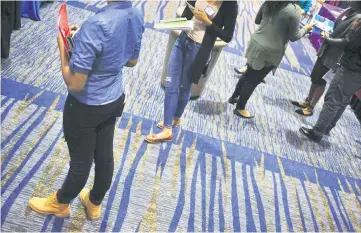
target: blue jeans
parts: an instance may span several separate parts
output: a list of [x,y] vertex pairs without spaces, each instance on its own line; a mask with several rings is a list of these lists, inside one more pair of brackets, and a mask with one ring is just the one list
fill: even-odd
[[164,126],[168,128],[172,128],[172,122],[174,118],[179,118],[181,117],[188,102],[190,98],[190,94],[192,83],[192,81],[189,75],[189,71],[201,45],[200,43],[195,42],[188,37],[183,31],[176,41],[171,53],[169,62],[168,67],[168,73],[166,79],[165,89],[164,112]]

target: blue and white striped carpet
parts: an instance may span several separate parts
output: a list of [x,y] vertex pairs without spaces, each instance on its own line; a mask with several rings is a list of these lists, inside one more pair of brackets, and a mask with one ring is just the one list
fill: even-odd
[[[317,107],[315,116],[308,118],[297,116],[288,100],[304,98],[310,83],[308,76],[315,60],[315,52],[307,39],[290,44],[281,66],[275,76],[267,76],[267,85],[259,85],[248,105],[256,114],[256,118],[248,121],[235,117],[227,101],[237,81],[232,68],[244,66],[245,60],[243,55],[247,41],[254,28],[253,20],[261,1],[240,1],[240,13],[234,39],[221,55],[202,97],[187,106],[181,128],[176,131],[174,141],[158,145],[148,145],[143,141],[148,132],[156,131],[156,122],[162,118],[164,94],[160,86],[160,81],[168,34],[153,30],[153,23],[160,19],[174,17],[176,8],[181,4],[176,1],[133,1],[144,12],[147,23],[139,65],[135,68],[124,70],[127,103],[124,116],[117,123],[114,147],[115,170],[113,184],[103,203],[102,218],[96,221],[86,221],[84,210],[77,198],[72,203],[72,213],[70,218],[64,219],[40,215],[28,209],[27,202],[31,196],[46,196],[61,186],[68,168],[68,153],[66,145],[62,138],[62,110],[66,94],[66,88],[62,80],[56,41],[57,30],[56,19],[59,3],[46,4],[41,10],[42,22],[23,19],[23,27],[12,35],[11,57],[1,62],[1,227],[2,231],[218,231],[361,231],[361,161],[353,156],[361,154],[361,133],[360,126],[352,112],[348,109],[333,132],[318,145],[304,139],[298,132],[299,126],[315,124],[322,103]],[[105,3],[68,2],[68,11],[71,24],[79,24]],[[93,172],[87,185],[92,185]]]

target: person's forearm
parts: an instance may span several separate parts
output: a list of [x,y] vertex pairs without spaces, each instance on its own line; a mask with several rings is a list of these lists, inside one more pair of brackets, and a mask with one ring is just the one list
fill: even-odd
[[69,88],[70,84],[70,71],[71,73],[69,66],[69,59],[68,55],[65,50],[66,49],[60,49],[61,68],[61,69],[64,81]]
[[325,43],[329,44],[331,46],[339,48],[345,49],[350,42],[346,39],[337,38],[333,39],[335,38],[326,38],[325,41]]

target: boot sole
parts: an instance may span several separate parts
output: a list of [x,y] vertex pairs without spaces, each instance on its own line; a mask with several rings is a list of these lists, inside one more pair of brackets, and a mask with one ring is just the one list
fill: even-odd
[[148,143],[152,144],[156,144],[164,142],[170,142],[174,139],[170,138],[172,139],[155,140],[153,141],[154,140],[150,140],[146,138],[145,137],[145,141]]
[[64,214],[59,214],[47,212],[41,211],[37,209],[29,203],[29,207],[34,211],[40,214],[47,215],[53,215],[60,218],[67,218],[70,216],[70,212],[68,215]]

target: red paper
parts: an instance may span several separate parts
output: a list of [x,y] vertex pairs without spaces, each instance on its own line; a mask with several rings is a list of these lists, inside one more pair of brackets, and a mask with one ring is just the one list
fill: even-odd
[[69,47],[67,41],[67,37],[71,37],[70,30],[68,22],[68,18],[67,14],[66,3],[64,2],[61,6],[59,11],[58,18],[58,24],[59,30],[61,34],[66,50],[69,54]]

